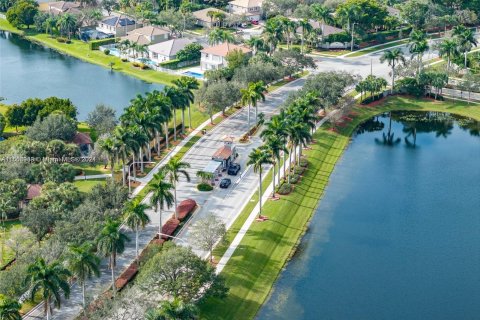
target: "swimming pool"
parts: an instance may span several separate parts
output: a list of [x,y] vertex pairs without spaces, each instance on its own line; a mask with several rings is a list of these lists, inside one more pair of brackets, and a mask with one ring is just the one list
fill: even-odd
[[181,74],[189,76],[196,78],[201,79],[203,79],[203,74],[198,73],[190,71],[187,71]]

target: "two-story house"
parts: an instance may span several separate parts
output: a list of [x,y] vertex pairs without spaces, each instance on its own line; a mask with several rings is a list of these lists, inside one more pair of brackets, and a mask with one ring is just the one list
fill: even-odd
[[80,15],[82,14],[81,7],[80,3],[76,2],[58,1],[54,2],[47,2],[43,3],[39,6],[39,10],[43,12],[45,12],[55,16],[60,15],[67,13],[74,15]]
[[99,24],[96,29],[97,30],[106,34],[110,34],[116,37],[121,37],[127,35],[127,33],[135,29],[136,25],[135,21],[125,16],[121,15],[122,16],[110,16],[103,19]]
[[175,38],[170,40],[152,45],[148,46],[149,56],[150,60],[155,61],[153,62],[159,63],[175,59],[178,52],[184,49],[187,45],[195,42],[196,41],[186,38]]
[[246,54],[251,55],[252,51],[245,47],[232,44],[226,42],[212,47],[206,48],[201,50],[201,70],[205,71],[208,70],[212,70],[222,68],[227,66],[228,64],[226,57],[228,54],[236,50],[239,50]]
[[131,31],[125,36],[120,39],[123,40],[128,40],[132,43],[136,43],[140,45],[148,45],[155,44],[169,40],[171,32],[165,28],[161,28],[156,26],[146,26],[141,28],[135,29]]
[[245,14],[248,20],[253,21],[258,21],[261,19],[262,11],[262,0],[233,0],[235,1],[230,1],[228,6],[229,8],[229,13],[239,15]]

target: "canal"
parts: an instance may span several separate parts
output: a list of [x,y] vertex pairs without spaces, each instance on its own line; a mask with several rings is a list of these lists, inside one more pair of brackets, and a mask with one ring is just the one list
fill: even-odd
[[9,104],[18,103],[28,98],[43,98],[54,96],[70,99],[77,107],[79,112],[78,119],[83,121],[89,112],[98,104],[102,103],[115,108],[118,117],[136,94],[163,88],[160,84],[150,84],[138,79],[91,64],[72,57],[61,54],[56,51],[31,42],[17,35],[6,32],[0,30],[0,96],[6,99],[4,103]]
[[256,317],[262,320],[285,319],[379,320],[384,319],[420,319],[424,320],[457,319],[479,319],[480,310],[480,124],[470,119],[458,118],[445,113],[394,112],[391,117],[387,114],[369,120],[359,128],[331,176],[330,183],[305,236],[295,255],[280,276],[271,295]]

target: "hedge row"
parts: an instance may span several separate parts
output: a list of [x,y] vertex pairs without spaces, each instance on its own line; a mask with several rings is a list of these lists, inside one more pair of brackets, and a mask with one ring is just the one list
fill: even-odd
[[115,38],[109,38],[105,39],[95,40],[89,42],[90,51],[91,50],[98,50],[100,46],[111,44],[115,43]]
[[173,70],[188,66],[194,65],[199,63],[200,61],[201,60],[183,61],[182,61],[178,59],[174,59],[172,60],[166,61],[159,64],[161,68],[162,67],[167,69],[171,69]]

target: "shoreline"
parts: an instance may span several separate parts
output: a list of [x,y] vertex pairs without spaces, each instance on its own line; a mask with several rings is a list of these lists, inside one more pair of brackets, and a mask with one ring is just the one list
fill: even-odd
[[171,81],[179,78],[180,76],[175,75],[150,69],[144,70],[134,67],[130,62],[123,62],[120,58],[110,55],[106,55],[102,52],[97,50],[90,50],[88,43],[73,39],[71,44],[61,43],[47,34],[37,33],[33,29],[25,30],[21,30],[12,26],[6,19],[0,18],[0,30],[20,36],[31,42],[47,47],[60,53],[73,57],[82,61],[100,66],[110,70],[110,62],[114,63],[112,70],[118,72],[128,75],[149,83],[154,83],[164,85],[170,85]]
[[[271,233],[280,230],[274,230],[269,223],[252,225],[240,245],[241,252],[236,252],[222,273],[231,289],[229,296],[225,300],[209,299],[200,306],[202,318],[211,319],[239,318],[248,319],[253,319],[262,306],[270,296],[276,281],[287,264],[292,259],[308,228],[311,219],[322,199],[329,181],[330,176],[336,164],[349,144],[353,133],[360,123],[380,113],[397,110],[414,111],[439,111],[469,117],[480,122],[480,109],[478,105],[450,100],[443,102],[424,99],[414,99],[404,96],[397,96],[388,98],[373,106],[356,106],[352,110],[357,115],[343,127],[337,127],[339,133],[331,131],[331,126],[320,128],[315,134],[316,145],[311,145],[312,149],[305,152],[310,163],[301,183],[296,185],[296,190],[288,196],[283,196],[281,201],[270,201],[265,204],[265,209],[272,221],[281,222],[286,219],[287,230],[297,228],[297,232],[290,231],[279,234],[277,239],[272,238]],[[270,257],[266,260],[257,259],[262,255],[270,252],[272,256],[275,248],[283,252],[277,252],[276,260]],[[304,199],[297,204],[295,200],[302,199],[303,194],[313,194],[314,202],[310,199]],[[261,238],[263,234],[269,234],[270,241]],[[281,246],[278,240],[289,244]],[[240,282],[251,283],[248,287]],[[313,180],[318,177],[323,181]],[[323,158],[315,159],[315,155]],[[290,220],[284,217],[290,215]],[[258,273],[246,274],[254,271]]]

